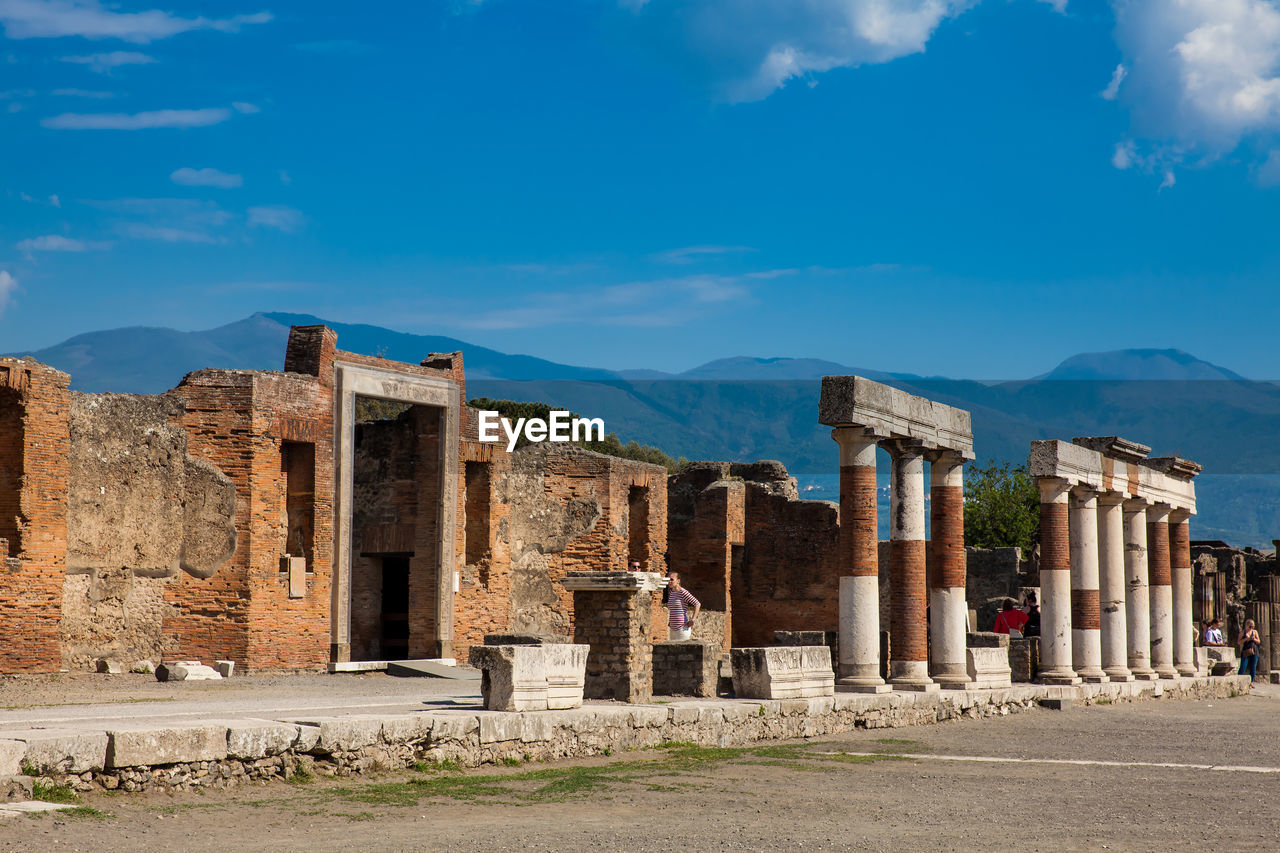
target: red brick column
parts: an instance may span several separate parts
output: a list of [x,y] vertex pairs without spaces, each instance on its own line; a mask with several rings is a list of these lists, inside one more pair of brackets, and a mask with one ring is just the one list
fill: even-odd
[[842,427],[832,430],[832,437],[839,444],[840,501],[839,567],[842,575],[840,579],[838,689],[844,692],[885,692],[889,690],[880,676],[879,621],[879,585],[876,466],[876,440],[860,428]]
[[1081,681],[1072,667],[1071,602],[1071,584],[1068,498],[1071,484],[1059,478],[1039,478],[1038,484],[1041,493],[1040,570],[1042,618],[1040,649],[1040,681],[1049,684],[1077,684]]
[[1147,511],[1148,564],[1151,614],[1151,662],[1154,669],[1161,678],[1172,679],[1179,675],[1173,665],[1173,624],[1172,620],[1173,598],[1171,581],[1170,540],[1168,519],[1171,508],[1168,504],[1153,504]]
[[928,575],[930,614],[930,675],[944,687],[962,689],[971,684],[966,663],[967,631],[966,558],[964,543],[963,489],[963,458],[953,452],[943,452],[931,462],[931,537],[928,547]]
[[923,447],[908,441],[889,441],[884,445],[892,456],[890,569],[892,586],[890,601],[890,683],[897,689],[924,691],[938,690],[938,685],[928,676],[926,552],[927,544],[924,537]]

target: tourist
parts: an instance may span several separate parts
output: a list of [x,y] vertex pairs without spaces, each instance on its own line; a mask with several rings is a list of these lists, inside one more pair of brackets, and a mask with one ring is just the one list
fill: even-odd
[[1024,601],[1024,608],[1027,618],[1021,630],[1024,637],[1039,637],[1041,629],[1041,614],[1035,592],[1028,592]]
[[1258,650],[1260,646],[1260,637],[1254,626],[1255,622],[1251,619],[1247,619],[1240,640],[1240,650],[1241,660],[1238,674],[1249,674],[1253,682],[1257,680],[1256,671],[1258,659]]
[[1202,643],[1205,646],[1221,647],[1226,645],[1220,626],[1220,620],[1216,619],[1212,619],[1207,621]]
[[1008,634],[1012,637],[1023,637],[1022,630],[1029,617],[1017,608],[1013,599],[1005,599],[1001,611],[997,616],[994,629],[996,633]]
[[628,571],[635,572],[639,572],[642,570],[640,561],[632,559],[629,563],[628,567]]
[[[700,602],[690,593],[681,586],[679,572],[670,571],[668,577],[666,604],[669,609],[669,617],[670,641],[684,641],[690,639],[692,627],[701,607]],[[692,607],[692,616],[688,612],[688,607]]]

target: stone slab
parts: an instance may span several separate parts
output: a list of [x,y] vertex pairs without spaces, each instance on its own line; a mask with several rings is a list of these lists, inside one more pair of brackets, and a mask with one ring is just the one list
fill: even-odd
[[23,768],[23,760],[26,754],[27,744],[17,740],[0,740],[0,777],[21,775]]
[[219,761],[225,759],[228,752],[227,725],[211,725],[159,728],[120,728],[107,730],[108,741],[106,763],[108,769],[137,766],[150,766],[203,761]]
[[[966,648],[966,670],[972,683],[970,687],[978,689],[1012,688],[1011,673],[1007,649],[999,645],[972,647]],[[1007,643],[1007,636],[998,634],[999,637],[1005,637]]]
[[825,646],[791,646],[787,647],[737,648],[730,650],[735,694],[739,699],[795,699],[834,695],[834,674],[831,668],[830,649]]
[[318,738],[311,750],[322,754],[358,750],[380,742],[382,737],[382,718],[375,715],[352,715],[341,717],[299,719],[288,721],[304,726],[312,726],[318,728]]
[[387,675],[402,677],[428,677],[468,681],[479,681],[482,677],[479,671],[459,668],[455,666],[443,663],[437,660],[425,659],[419,660],[387,661],[386,666]]
[[79,773],[104,770],[109,740],[107,733],[103,731],[77,731],[49,729],[45,730],[11,731],[4,732],[3,737],[25,742],[26,750],[23,761],[32,768],[42,773]]
[[229,758],[244,760],[256,760],[281,754],[295,747],[298,741],[298,728],[296,724],[282,723],[265,720],[250,720],[238,719],[227,721],[227,754]]

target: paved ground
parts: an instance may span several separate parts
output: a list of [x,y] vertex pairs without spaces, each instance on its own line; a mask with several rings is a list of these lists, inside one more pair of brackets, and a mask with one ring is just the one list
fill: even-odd
[[[723,750],[680,748],[615,755],[606,759],[456,773],[434,769],[370,780],[333,780],[300,785],[276,784],[211,794],[90,795],[79,810],[10,819],[0,826],[0,846],[16,849],[344,850],[348,849],[575,850],[831,849],[1056,850],[1280,849],[1280,691],[1267,687],[1246,698],[1198,702],[1159,701],[1053,712],[1038,710],[997,719],[852,733],[816,743]],[[417,681],[390,685],[384,677],[367,677],[378,701],[422,701]],[[302,701],[347,702],[360,698],[321,678]],[[230,702],[256,701],[230,692],[202,694]]]

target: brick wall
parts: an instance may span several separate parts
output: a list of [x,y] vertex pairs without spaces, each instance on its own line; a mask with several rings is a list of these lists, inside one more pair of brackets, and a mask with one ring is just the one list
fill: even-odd
[[0,538],[7,540],[7,555],[14,557],[0,568],[0,672],[46,672],[59,670],[62,662],[58,626],[60,617],[67,544],[67,498],[70,446],[68,375],[31,361],[0,358]]
[[574,643],[590,645],[586,671],[584,699],[611,699],[631,703],[646,703],[651,699],[653,686],[653,660],[650,618],[653,594],[647,591],[613,590],[583,590],[573,593],[575,601]]
[[653,644],[653,695],[669,696],[716,697],[719,677],[719,663],[722,652],[719,643],[685,642],[669,642]]

